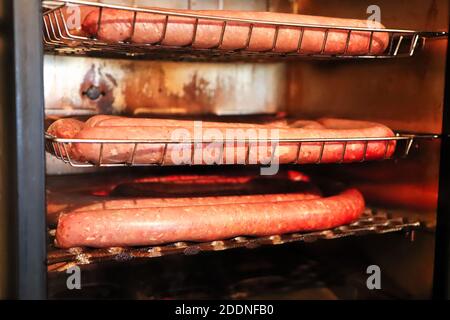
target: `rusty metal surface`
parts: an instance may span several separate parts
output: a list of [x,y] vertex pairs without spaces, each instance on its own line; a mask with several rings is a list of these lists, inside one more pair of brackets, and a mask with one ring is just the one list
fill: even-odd
[[[109,114],[140,114],[144,113],[155,114],[216,114],[220,115],[237,114],[274,113],[284,109],[285,93],[285,66],[281,64],[243,64],[181,63],[85,58],[45,56],[45,81],[46,112],[48,116],[53,115],[66,116],[70,115]],[[88,96],[88,90],[93,87],[99,90],[100,96]],[[66,80],[70,74],[70,81]]]
[[[383,234],[404,231],[408,231],[420,227],[420,222],[416,221],[410,221],[404,218],[391,218],[388,213],[381,211],[375,211],[367,210],[365,214],[357,221],[349,225],[323,231],[304,233],[297,233],[282,235],[276,235],[258,238],[244,237],[239,237],[227,240],[202,243],[195,243],[179,242],[172,244],[158,246],[134,248],[114,248],[100,249],[74,248],[67,250],[62,250],[50,246],[47,261],[49,271],[61,272],[74,265],[85,265],[108,261],[123,262],[140,259],[147,259],[176,254],[193,255],[209,251],[221,251],[230,249],[243,248],[251,249],[268,245],[277,245],[302,241],[307,242],[311,242],[323,239],[333,239],[371,234]],[[49,232],[51,240],[54,235],[54,231]]]

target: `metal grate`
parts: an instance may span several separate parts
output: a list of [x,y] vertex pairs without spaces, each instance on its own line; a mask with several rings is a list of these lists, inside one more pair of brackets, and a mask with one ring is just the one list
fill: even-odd
[[[203,151],[203,146],[208,145],[216,151],[217,159],[222,159],[227,146],[233,146],[245,147],[245,164],[252,164],[250,160],[250,154],[261,145],[269,146],[272,150],[271,151],[272,158],[267,161],[266,165],[272,164],[278,148],[285,146],[292,148],[296,148],[296,157],[292,164],[303,164],[301,153],[302,147],[309,146],[321,147],[315,163],[319,164],[323,163],[324,152],[327,145],[335,145],[339,144],[343,145],[341,159],[335,162],[343,164],[346,160],[348,145],[360,143],[364,144],[362,156],[358,160],[362,162],[366,161],[368,157],[369,143],[385,143],[384,159],[388,159],[389,148],[392,147],[392,142],[396,141],[396,156],[405,157],[409,154],[414,142],[419,139],[437,139],[438,135],[426,135],[398,134],[393,137],[373,138],[375,137],[357,138],[330,138],[286,139],[240,139],[215,141],[201,140],[192,140],[174,141],[150,139],[142,140],[117,140],[81,139],[67,139],[59,138],[46,134],[46,150],[62,161],[74,167],[122,167],[145,166],[162,166],[169,162],[167,160],[170,156],[169,148],[177,145],[191,150],[192,163],[193,165],[198,150]],[[70,153],[71,144],[90,144],[100,147],[98,148],[97,163],[79,162],[71,158]],[[129,145],[130,155],[128,161],[120,163],[107,163],[103,160],[105,147],[112,144]],[[160,157],[153,162],[149,163],[135,163],[136,152],[144,147],[154,150],[161,150]]]
[[[250,237],[238,237],[227,240],[198,243],[179,242],[165,245],[148,247],[112,248],[102,249],[74,248],[66,250],[57,249],[53,245],[49,248],[47,264],[50,271],[64,271],[74,265],[85,265],[109,261],[124,262],[132,260],[153,258],[175,254],[194,255],[202,252],[217,251],[240,248],[254,249],[261,246],[285,244],[295,242],[312,242],[324,239],[335,239],[353,236],[359,236],[371,234],[383,234],[403,231],[408,232],[420,227],[420,222],[400,217],[393,217],[384,211],[378,211],[367,209],[361,218],[357,221],[349,225],[341,226],[333,229],[314,232],[277,235],[256,238]],[[50,239],[53,240],[54,234],[54,230],[50,231]]]
[[[117,56],[139,57],[147,59],[186,60],[217,60],[221,61],[234,60],[259,60],[308,58],[321,59],[366,58],[388,58],[414,56],[418,48],[422,47],[427,39],[443,38],[447,37],[447,32],[427,32],[397,29],[386,29],[351,27],[341,27],[330,25],[308,24],[266,21],[262,20],[233,18],[168,11],[160,9],[148,9],[87,2],[83,1],[70,0],[65,1],[44,1],[44,6],[51,8],[43,14],[44,34],[43,38],[45,50],[50,53],[101,56]],[[163,16],[163,30],[161,38],[157,41],[152,43],[138,44],[127,41],[112,43],[106,43],[94,37],[89,37],[73,34],[69,29],[63,11],[67,5],[81,5],[97,7],[99,11],[98,30],[102,21],[102,15],[105,9],[112,9],[125,10],[133,15],[131,30],[133,35],[136,29],[137,13],[149,13]],[[169,20],[174,17],[190,18],[193,22],[193,36],[190,44],[177,47],[163,45]],[[216,45],[207,49],[200,49],[195,47],[196,37],[199,21],[210,21],[219,22],[221,26],[221,34]],[[233,23],[241,23],[248,26],[249,30],[247,38],[243,47],[231,51],[223,49],[224,36],[228,26]],[[249,50],[255,27],[267,27],[267,25],[275,29],[272,47],[266,50],[257,52]],[[276,50],[279,31],[284,29],[294,29],[299,31],[298,46],[293,50],[281,53]],[[324,31],[323,41],[320,52],[312,53],[306,53],[302,51],[303,36],[306,30],[312,30]],[[328,34],[333,31],[346,32],[346,43],[342,52],[335,54],[326,53]],[[349,54],[349,47],[352,34],[366,32],[370,36],[366,54]],[[389,35],[389,43],[385,52],[378,54],[372,53],[373,38],[375,34],[380,32]]]

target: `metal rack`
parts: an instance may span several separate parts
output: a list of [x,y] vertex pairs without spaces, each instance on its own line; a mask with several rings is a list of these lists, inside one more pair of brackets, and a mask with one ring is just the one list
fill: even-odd
[[[50,9],[43,14],[44,35],[43,39],[46,52],[50,53],[101,56],[118,56],[139,57],[147,59],[186,60],[217,60],[221,61],[239,60],[294,59],[302,58],[327,59],[358,58],[389,58],[413,56],[419,48],[423,46],[426,39],[435,39],[447,37],[447,32],[426,32],[409,30],[332,26],[331,25],[281,22],[224,17],[178,12],[156,9],[148,9],[72,0],[65,1],[44,1],[44,6]],[[76,5],[95,6],[99,11],[97,30],[101,29],[102,15],[106,9],[124,10],[132,14],[131,27],[131,35],[127,41],[109,43],[99,40],[96,36],[90,37],[71,33],[63,11],[67,5]],[[137,44],[131,41],[136,30],[137,14],[157,14],[163,17],[162,37],[153,43]],[[193,23],[193,37],[189,44],[177,47],[164,45],[169,20],[174,17],[191,19]],[[221,27],[221,32],[218,43],[207,49],[195,48],[198,26],[205,21],[219,23]],[[248,26],[248,35],[244,46],[231,51],[222,49],[227,26],[238,23]],[[273,36],[272,47],[262,51],[250,51],[250,45],[254,34],[253,30],[258,27],[273,27],[275,31]],[[285,52],[277,52],[278,35],[282,29],[299,30],[299,38],[296,48]],[[312,30],[324,32],[323,42],[319,51],[314,53],[307,53],[302,50],[305,31]],[[349,49],[352,35],[366,33],[369,38],[367,54],[350,54]],[[342,52],[330,54],[326,51],[330,32],[346,33],[346,42]],[[386,33],[389,37],[389,43],[385,52],[378,54],[372,53],[374,34]]]
[[[243,236],[226,240],[201,243],[195,243],[179,242],[165,245],[148,247],[136,247],[124,248],[120,247],[100,249],[78,248],[74,248],[66,250],[58,249],[52,245],[49,249],[48,258],[47,262],[49,271],[62,272],[75,265],[85,265],[108,261],[123,262],[140,259],[146,259],[176,254],[193,255],[203,252],[214,251],[221,251],[231,249],[242,248],[253,249],[261,246],[285,244],[295,242],[313,242],[318,240],[335,239],[353,236],[359,236],[371,234],[383,234],[403,231],[404,232],[412,232],[421,225],[419,221],[410,221],[409,219],[400,217],[393,217],[384,211],[379,211],[368,209],[358,221],[351,224],[332,229],[314,232],[277,235],[256,238]],[[54,229],[49,234],[52,240],[54,237]]]
[[[324,163],[323,159],[327,145],[333,145],[342,144],[342,156],[336,163],[345,163],[349,144],[364,143],[362,157],[358,160],[364,163],[368,158],[369,143],[384,143],[385,147],[383,160],[389,159],[389,148],[396,144],[395,157],[407,157],[414,143],[419,139],[437,139],[437,135],[396,134],[396,136],[379,138],[375,137],[349,138],[319,138],[297,139],[239,139],[229,140],[225,139],[221,141],[197,140],[193,139],[180,141],[173,141],[152,139],[140,140],[128,140],[70,139],[58,138],[45,133],[47,151],[59,159],[73,167],[122,167],[145,166],[162,166],[171,162],[167,160],[170,155],[168,150],[173,146],[181,146],[191,151],[191,164],[195,164],[196,153],[203,150],[203,146],[213,144],[217,155],[217,159],[222,159],[227,146],[237,146],[245,148],[245,160],[243,164],[255,164],[250,161],[251,150],[258,152],[259,145],[264,145],[271,148],[271,158],[263,164],[269,165],[274,163],[274,157],[278,148],[285,146],[296,149],[296,158],[290,163],[295,164],[305,163],[302,159],[301,153],[302,147],[313,145],[320,148],[316,164]],[[99,147],[99,152],[96,163],[80,162],[72,158],[70,150],[72,144],[91,144]],[[131,152],[127,161],[116,163],[109,163],[105,161],[104,151],[106,147],[115,144],[128,145]],[[159,159],[149,163],[139,163],[135,162],[137,150],[143,146],[155,150],[161,150]]]

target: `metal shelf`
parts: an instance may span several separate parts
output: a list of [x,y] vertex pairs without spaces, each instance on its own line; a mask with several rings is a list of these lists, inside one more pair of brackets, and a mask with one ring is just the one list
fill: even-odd
[[[165,245],[148,247],[124,248],[120,247],[101,249],[79,248],[73,248],[66,250],[58,249],[50,245],[47,261],[49,271],[62,272],[75,265],[86,265],[110,261],[115,262],[125,262],[133,260],[154,258],[173,254],[192,255],[210,251],[220,251],[239,248],[253,249],[261,246],[276,245],[298,242],[313,242],[319,240],[327,240],[355,236],[359,236],[371,234],[382,234],[398,232],[411,232],[421,226],[420,222],[400,217],[393,217],[386,212],[367,209],[363,216],[357,221],[351,224],[332,229],[314,232],[277,235],[256,238],[250,237],[238,237],[226,240],[201,243],[195,243],[179,242]],[[54,229],[48,233],[52,241],[54,237]]]
[[[195,163],[194,159],[198,149],[203,150],[202,146],[209,144],[214,144],[217,149],[218,159],[223,158],[226,146],[230,144],[234,146],[237,144],[241,147],[245,147],[245,164],[253,164],[250,160],[250,155],[254,150],[258,151],[258,145],[262,144],[272,148],[272,159],[268,159],[267,165],[273,164],[277,148],[287,146],[290,148],[295,148],[296,156],[295,161],[280,164],[294,164],[311,163],[303,161],[301,154],[302,147],[311,146],[320,147],[320,151],[317,158],[314,163],[319,164],[323,163],[324,153],[325,148],[329,145],[333,145],[342,144],[342,157],[335,163],[342,163],[346,162],[347,149],[348,145],[358,143],[364,144],[362,156],[358,159],[350,162],[363,162],[367,160],[369,147],[369,143],[384,143],[385,147],[384,157],[381,160],[389,159],[388,152],[394,141],[396,145],[395,157],[407,157],[413,145],[419,139],[437,139],[438,135],[429,135],[397,134],[393,137],[340,138],[294,139],[264,139],[224,140],[219,143],[214,141],[198,140],[171,141],[151,139],[141,140],[116,140],[76,139],[64,139],[45,134],[46,142],[46,150],[57,158],[73,167],[123,167],[146,166],[162,166],[169,163],[167,160],[170,155],[168,151],[172,147],[176,145],[182,145],[191,150],[191,164]],[[70,153],[71,144],[91,144],[99,147],[99,152],[96,163],[84,162],[79,162],[71,158]],[[129,145],[129,150],[132,150],[127,161],[119,163],[108,163],[103,160],[105,147],[112,144]],[[155,150],[161,150],[160,157],[153,162],[149,163],[136,163],[135,160],[137,151],[143,146]]]
[[[88,2],[84,1],[66,0],[68,1],[43,1],[44,7],[49,9],[43,14],[44,34],[44,46],[47,53],[114,57],[118,56],[133,57],[149,59],[209,61],[248,60],[261,60],[310,58],[314,59],[373,58],[389,58],[413,56],[425,43],[426,39],[436,39],[448,37],[446,32],[429,32],[409,30],[350,27],[314,24],[281,22],[213,16],[209,15],[186,13],[160,9],[149,9]],[[109,43],[102,41],[95,36],[85,36],[71,33],[63,11],[67,5],[79,5],[96,7],[99,11],[98,30],[102,21],[102,14],[107,9],[123,10],[132,14],[130,41],[124,41]],[[138,14],[155,14],[163,17],[162,37],[156,42],[139,44],[131,42],[136,28]],[[181,46],[164,46],[169,19],[173,17],[191,19],[193,24],[193,37],[189,44]],[[200,25],[206,22],[220,23],[221,31],[218,43],[206,49],[196,48],[196,35]],[[234,24],[243,24],[248,27],[248,35],[244,45],[234,50],[223,49],[224,36],[228,26]],[[254,34],[253,30],[259,27],[273,27],[275,31],[273,36],[272,47],[262,51],[254,51],[250,48]],[[277,52],[277,43],[280,30],[299,30],[298,45],[289,51],[283,52]],[[324,33],[321,49],[313,53],[302,50],[305,31],[320,31]],[[342,52],[330,54],[326,51],[330,32],[336,32],[345,33],[346,42]],[[367,52],[363,54],[353,54],[349,51],[352,35],[357,34],[361,35],[364,31],[369,38]],[[387,48],[384,52],[377,54],[372,53],[373,37],[381,33],[390,36]]]

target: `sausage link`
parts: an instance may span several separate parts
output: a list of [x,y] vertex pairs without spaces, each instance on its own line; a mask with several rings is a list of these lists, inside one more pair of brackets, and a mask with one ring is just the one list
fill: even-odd
[[[84,128],[84,123],[78,120],[70,118],[65,119],[60,119],[52,123],[47,129],[47,133],[55,137],[69,139],[75,138],[75,136]],[[77,154],[75,148],[72,147],[71,144],[65,144],[66,149],[62,145],[54,144],[53,146],[57,149],[57,153],[62,156],[66,158],[66,150],[69,155],[71,159],[75,159],[81,161],[83,160],[83,157]]]
[[315,199],[320,197],[320,192],[307,192],[305,193],[279,194],[261,195],[224,196],[204,197],[182,198],[129,198],[114,200],[98,201],[94,203],[79,207],[71,212],[107,210],[134,209],[165,207],[173,207],[194,206],[245,203],[265,203],[289,201],[295,201]]
[[75,137],[84,127],[84,123],[78,120],[70,118],[65,119],[60,119],[52,123],[47,129],[47,133],[53,136],[60,138],[65,138],[70,139]]
[[[310,142],[305,142],[300,147],[298,143],[280,143],[272,154],[274,145],[259,145],[254,143],[250,145],[250,150],[247,154],[249,144],[241,143],[233,145],[218,143],[214,145],[197,145],[192,151],[190,145],[183,145],[169,144],[165,150],[165,144],[120,144],[104,143],[102,149],[100,144],[92,144],[80,143],[74,144],[75,153],[81,155],[90,162],[98,164],[100,159],[100,151],[102,151],[101,163],[122,163],[133,160],[135,164],[161,163],[163,159],[165,165],[176,165],[191,160],[194,153],[194,164],[211,164],[215,163],[236,164],[243,164],[249,161],[255,164],[264,164],[273,156],[277,156],[280,164],[291,163],[312,163],[352,162],[366,160],[377,160],[392,156],[396,145],[395,141],[373,141],[366,143],[359,140],[346,143],[340,142],[328,142],[324,143]],[[286,128],[273,128],[267,127],[269,139],[271,133],[270,129],[277,129],[279,139],[294,139],[335,138],[339,139],[352,138],[386,138],[394,135],[390,129],[380,124],[362,121],[334,119],[320,119],[318,122],[322,127]],[[179,127],[161,126],[157,127],[133,126],[120,127],[120,131],[115,127],[97,127],[85,128],[77,134],[76,138],[85,139],[158,139],[166,141],[174,141],[174,133],[178,132],[181,136],[195,138],[195,131],[191,121],[191,126]],[[257,136],[259,128],[247,127],[231,127],[206,128],[205,133],[218,134],[224,139],[230,136],[228,129],[234,129],[235,139],[248,138],[252,133]],[[198,160],[198,155],[202,155],[202,159]]]
[[233,175],[178,175],[141,177],[136,179],[128,180],[117,177],[114,184],[110,184],[106,181],[100,180],[101,186],[89,181],[86,186],[73,189],[50,187],[47,191],[47,221],[51,226],[56,225],[60,214],[65,212],[112,209],[143,208],[147,207],[188,205],[253,202],[262,202],[313,199],[321,196],[321,190],[311,182],[310,177],[300,172],[289,171],[288,173],[282,172],[275,177],[262,178],[252,175],[237,176]]
[[115,210],[147,208],[164,207],[173,207],[209,205],[245,203],[268,203],[282,201],[294,201],[316,199],[321,196],[319,189],[312,189],[303,193],[281,194],[255,195],[231,196],[195,197],[189,198],[184,197],[172,198],[128,198],[111,199],[105,200],[98,197],[86,195],[82,196],[78,195],[71,195],[68,197],[58,194],[59,199],[66,197],[65,201],[48,201],[47,208],[47,222],[51,225],[56,225],[59,217],[63,212],[70,214],[76,212],[106,210]]
[[[83,31],[103,41],[110,42],[130,41],[137,44],[155,44],[160,42],[166,46],[191,46],[202,49],[217,48],[220,44],[220,49],[229,50],[245,49],[251,51],[297,52],[305,54],[341,54],[345,52],[350,55],[369,54],[379,54],[385,51],[389,42],[389,35],[385,32],[374,32],[373,37],[369,31],[354,31],[350,34],[344,30],[331,30],[311,28],[281,27],[277,28],[272,25],[255,25],[251,28],[249,23],[235,22],[227,22],[223,36],[224,21],[199,19],[195,28],[196,18],[169,16],[166,23],[166,15],[146,13],[137,13],[135,27],[133,28],[134,13],[130,11],[113,9],[103,9],[100,21],[100,28],[98,27],[99,17],[99,8],[89,13],[83,23]],[[327,25],[344,27],[385,28],[382,24],[374,21],[336,18],[280,13],[268,12],[213,11],[171,10],[163,9],[172,12],[195,14],[200,14],[228,18],[255,19],[269,22],[274,21],[288,23],[300,23],[318,25]],[[322,46],[325,40],[327,45]],[[347,48],[348,36],[350,38]],[[369,44],[372,37],[372,44]]]
[[[96,115],[88,119],[85,123],[85,127],[144,127],[148,126],[152,127],[156,126],[161,127],[161,126],[168,127],[182,127],[193,126],[193,121],[189,120],[166,119],[152,118],[140,118],[124,117],[108,115]],[[228,128],[286,128],[293,127],[316,128],[320,128],[324,127],[316,121],[302,120],[298,120],[290,122],[284,119],[277,119],[279,120],[268,121],[261,123],[239,122],[198,121],[202,127],[209,128],[217,128],[221,127]]]
[[308,200],[264,203],[248,203],[169,207],[130,209],[86,211],[60,215],[56,235],[56,245],[62,248],[85,246],[90,247],[109,247],[154,245],[182,241],[210,241],[230,238],[238,236],[264,236],[296,232],[326,229],[349,223],[360,217],[364,210],[365,204],[362,195],[355,189],[350,189],[332,197]]
[[[94,11],[99,9],[93,6],[77,5],[69,5],[57,10],[52,12],[45,15],[44,24],[44,29],[52,36],[60,37],[59,31],[64,36],[80,36],[84,37],[90,35],[83,30],[83,23],[89,14]],[[72,44],[76,45],[78,41],[76,41]]]

